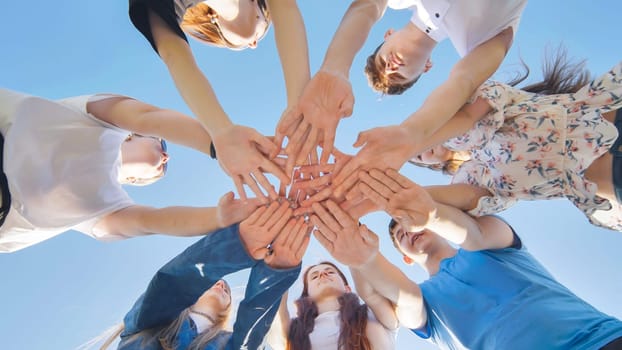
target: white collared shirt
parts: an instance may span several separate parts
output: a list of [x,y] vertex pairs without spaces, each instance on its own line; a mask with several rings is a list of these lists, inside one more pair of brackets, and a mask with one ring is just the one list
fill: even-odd
[[522,13],[528,0],[389,0],[388,7],[395,9],[403,9],[408,8],[413,11],[411,22],[435,41],[439,42],[447,38],[451,41],[461,58],[481,44],[487,41],[509,27],[513,27],[513,35],[516,34]]

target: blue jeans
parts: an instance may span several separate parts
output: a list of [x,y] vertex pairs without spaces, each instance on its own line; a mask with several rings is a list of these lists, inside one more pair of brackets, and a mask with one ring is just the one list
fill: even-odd
[[[146,291],[137,301],[124,318],[125,328],[121,335],[122,340],[118,349],[161,349],[158,340],[141,344],[143,339],[139,336],[129,342],[129,337],[142,331],[158,329],[164,327],[174,320],[184,309],[194,304],[202,294],[225,275],[247,268],[252,268],[249,278],[244,299],[240,303],[233,331],[226,343],[216,341],[205,349],[256,349],[260,347],[278,309],[281,297],[297,278],[300,272],[300,265],[290,269],[278,270],[271,268],[262,261],[255,261],[247,253],[239,237],[239,226],[236,224],[209,234],[192,245],[161,268],[152,279]],[[193,335],[178,337],[182,339],[195,339]],[[186,331],[192,332],[193,327],[182,327]],[[181,349],[188,345],[182,342],[179,343]]]

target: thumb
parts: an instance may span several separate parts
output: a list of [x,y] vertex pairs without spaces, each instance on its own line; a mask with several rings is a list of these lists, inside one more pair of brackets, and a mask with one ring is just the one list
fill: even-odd
[[359,133],[356,142],[352,146],[356,148],[361,147],[367,143],[369,135],[367,134],[370,132],[366,131],[364,131]]
[[372,245],[376,245],[378,242],[378,236],[370,230],[367,226],[363,224],[360,228],[360,234],[363,239],[367,244]]
[[354,102],[354,98],[353,94],[349,94],[342,102],[340,106],[340,111],[339,109],[340,117],[343,118],[348,117],[352,115]]
[[297,105],[291,109],[285,111],[277,127],[277,133],[286,134],[290,129],[298,120],[301,113],[301,108]]
[[228,203],[234,200],[234,196],[235,196],[234,192],[230,191],[226,193],[219,199],[219,205],[223,205]]

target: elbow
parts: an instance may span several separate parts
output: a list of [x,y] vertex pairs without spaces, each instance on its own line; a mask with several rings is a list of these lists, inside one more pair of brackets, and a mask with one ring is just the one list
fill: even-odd
[[382,17],[386,8],[387,0],[354,0],[351,4],[347,12],[354,12],[367,17],[375,23],[377,21]]
[[479,81],[470,70],[462,68],[454,68],[450,73],[448,80],[453,81],[455,85],[462,93],[468,97],[472,95],[476,88],[483,83]]

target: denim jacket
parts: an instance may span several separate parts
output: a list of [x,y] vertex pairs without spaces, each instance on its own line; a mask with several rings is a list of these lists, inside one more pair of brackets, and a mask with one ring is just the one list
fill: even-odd
[[[279,270],[271,268],[262,261],[256,261],[248,255],[239,237],[239,225],[236,224],[209,234],[192,245],[161,268],[152,279],[146,291],[136,302],[124,319],[125,328],[121,335],[122,340],[117,349],[128,350],[138,349],[143,350],[162,349],[158,340],[140,336],[130,339],[131,336],[144,330],[158,330],[171,322],[186,308],[194,304],[203,293],[225,275],[247,268],[251,268],[244,299],[240,302],[232,333],[223,331],[207,345],[206,350],[241,349],[257,349],[263,346],[264,339],[276,314],[281,297],[297,278],[300,272],[300,265],[289,269]],[[196,329],[190,325],[191,320],[186,320],[179,335],[179,349],[185,349],[196,336]]]

